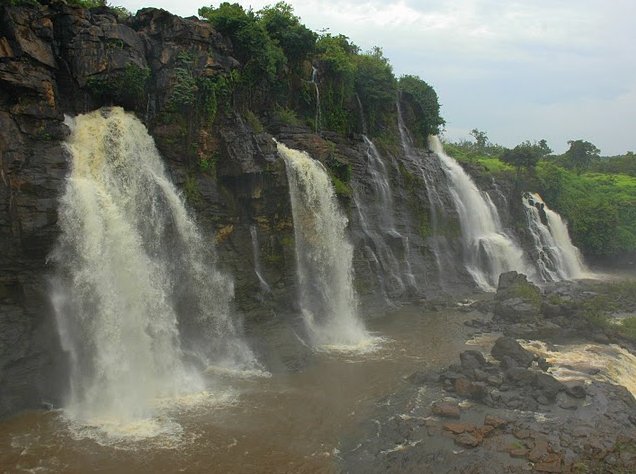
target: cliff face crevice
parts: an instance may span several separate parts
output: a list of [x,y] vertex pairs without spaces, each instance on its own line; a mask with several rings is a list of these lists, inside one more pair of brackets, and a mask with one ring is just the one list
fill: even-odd
[[[400,147],[397,131],[374,152],[361,135],[345,136],[326,131],[316,135],[308,126],[287,124],[263,110],[259,118],[234,105],[234,97],[223,88],[239,64],[232,56],[231,44],[207,23],[193,18],[183,19],[157,9],[143,9],[133,17],[121,20],[107,8],[87,10],[52,1],[44,7],[0,7],[0,339],[0,416],[44,402],[58,404],[67,384],[64,357],[56,331],[49,278],[55,270],[46,260],[58,240],[57,209],[69,166],[62,142],[70,134],[63,117],[117,104],[133,112],[148,126],[173,181],[180,187],[205,236],[216,245],[219,264],[235,281],[235,307],[248,323],[261,319],[283,318],[296,308],[294,231],[284,161],[277,156],[274,138],[289,146],[306,151],[323,163],[333,180],[349,220],[350,235],[355,248],[354,265],[356,288],[366,311],[387,303],[473,289],[473,284],[457,257],[461,251],[456,211],[444,186],[446,178],[435,156],[423,151],[409,158]],[[265,295],[255,271],[257,254],[263,276],[272,291]],[[429,206],[431,183],[439,190],[435,206]],[[381,198],[382,189],[387,189],[390,197]]]

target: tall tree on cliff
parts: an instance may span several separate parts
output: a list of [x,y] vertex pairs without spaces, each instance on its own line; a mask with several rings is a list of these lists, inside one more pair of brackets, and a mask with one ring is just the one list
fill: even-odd
[[572,168],[580,175],[582,171],[587,170],[591,164],[592,160],[599,157],[600,150],[590,142],[582,140],[571,140],[567,142],[571,146],[565,154],[567,164]]

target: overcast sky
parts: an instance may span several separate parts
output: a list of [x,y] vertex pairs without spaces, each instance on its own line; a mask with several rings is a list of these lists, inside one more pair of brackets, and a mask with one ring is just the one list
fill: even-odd
[[[568,139],[590,140],[606,155],[621,154],[629,150],[636,151],[636,1],[632,0],[331,0],[288,0],[303,23],[313,30],[344,34],[364,50],[380,45],[393,65],[396,75],[416,74],[436,88],[447,124],[445,136],[450,139],[469,138],[468,132],[474,128],[486,131],[490,141],[511,147],[526,139],[538,140],[544,137],[556,152],[566,151]],[[207,4],[200,0],[110,0],[111,4],[124,6],[132,12],[147,6],[162,8],[182,16],[196,15],[198,8]],[[256,10],[277,0],[231,0]]]

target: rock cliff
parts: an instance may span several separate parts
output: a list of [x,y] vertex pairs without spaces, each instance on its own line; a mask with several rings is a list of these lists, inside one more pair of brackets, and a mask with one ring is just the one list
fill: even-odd
[[[53,0],[39,7],[0,7],[0,416],[45,402],[58,403],[66,385],[63,353],[55,326],[54,301],[48,279],[54,270],[46,261],[57,240],[57,203],[69,168],[63,142],[69,131],[63,115],[77,115],[103,106],[122,105],[143,120],[155,140],[173,180],[181,189],[209,241],[216,244],[221,265],[235,280],[237,310],[247,321],[283,317],[296,305],[293,228],[284,163],[277,155],[273,137],[322,161],[340,186],[341,204],[350,217],[350,234],[355,247],[356,289],[370,308],[393,301],[426,297],[445,291],[469,290],[473,285],[455,256],[459,250],[457,218],[447,195],[437,196],[438,206],[430,208],[426,179],[442,182],[445,178],[438,162],[424,150],[408,160],[399,144],[397,129],[385,131],[389,139],[374,151],[360,134],[314,133],[308,126],[287,124],[261,107],[257,115],[234,105],[235,97],[222,91],[240,65],[234,57],[231,43],[208,24],[195,18],[182,19],[159,9],[143,9],[131,18],[120,19],[109,8],[84,9]],[[382,179],[391,196],[391,225],[382,221],[387,206],[379,205],[378,175],[371,172],[373,153],[385,164]],[[263,296],[255,269],[253,238],[256,242],[263,276],[273,291]]]

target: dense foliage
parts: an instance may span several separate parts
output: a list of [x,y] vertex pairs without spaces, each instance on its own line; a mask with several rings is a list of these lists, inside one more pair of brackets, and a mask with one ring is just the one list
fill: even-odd
[[[130,16],[130,12],[125,7],[111,5],[107,0],[66,0],[67,4],[89,9],[91,8],[106,7],[113,11],[118,17],[123,18]],[[29,6],[41,4],[48,4],[48,0],[4,0],[0,2],[0,7],[3,3],[11,6]]]
[[399,87],[402,92],[402,96],[407,96],[411,99],[413,119],[416,125],[413,132],[420,141],[425,141],[429,135],[438,135],[441,127],[445,124],[439,113],[439,104],[437,95],[434,89],[429,85],[416,76],[406,75],[399,79]]
[[439,115],[439,106],[435,92],[427,83],[413,76],[406,76],[398,82],[388,61],[378,47],[364,53],[345,36],[326,33],[318,35],[304,26],[288,4],[281,2],[258,11],[246,10],[237,3],[223,2],[219,6],[201,7],[199,14],[232,42],[234,54],[241,64],[234,105],[240,109],[261,115],[276,111],[274,117],[288,118],[293,114],[300,121],[318,128],[344,133],[363,132],[373,135],[379,135],[396,126],[396,102],[399,88],[403,93],[411,115],[409,123],[415,135],[426,137],[430,133],[437,133],[444,122]]
[[500,160],[516,168],[518,174],[524,168],[529,171],[536,166],[540,158],[545,157],[553,151],[547,146],[546,140],[540,140],[539,142],[534,144],[526,141],[516,146],[512,149],[505,149],[500,157]]

